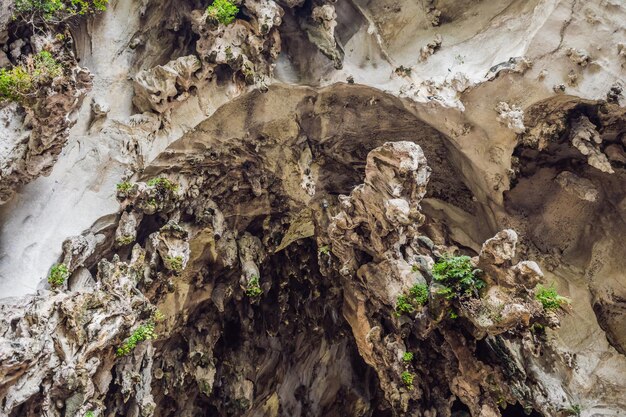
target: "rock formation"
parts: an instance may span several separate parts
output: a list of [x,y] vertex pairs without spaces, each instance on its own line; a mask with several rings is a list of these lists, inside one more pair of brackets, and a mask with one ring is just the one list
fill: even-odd
[[620,0],[375,1],[279,0],[133,0],[34,2],[19,0],[0,5],[0,154],[0,417],[331,416],[619,416],[626,407],[626,296],[623,267],[626,208],[625,8]]

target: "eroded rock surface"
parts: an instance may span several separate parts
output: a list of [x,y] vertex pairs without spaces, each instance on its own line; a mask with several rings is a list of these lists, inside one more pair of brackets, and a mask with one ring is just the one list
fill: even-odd
[[[13,1],[0,5],[0,67],[15,67],[43,49],[64,63],[64,72],[27,100],[0,103],[0,201],[0,416],[405,416],[515,416],[524,412],[544,416],[619,416],[626,407],[626,313],[623,266],[626,202],[626,145],[624,8],[621,1],[372,1],[242,0],[231,22],[217,20],[202,1],[109,0],[106,10],[54,21],[41,14],[30,22],[13,18]],[[468,288],[446,281],[438,268],[449,259],[460,259],[473,278]],[[546,287],[567,297],[554,309],[539,301]]]

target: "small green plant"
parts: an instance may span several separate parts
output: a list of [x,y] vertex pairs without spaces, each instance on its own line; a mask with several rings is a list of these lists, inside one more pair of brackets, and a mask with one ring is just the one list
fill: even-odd
[[261,295],[263,292],[260,286],[259,279],[259,277],[255,275],[250,280],[247,285],[245,292],[247,296],[253,298]]
[[166,265],[168,265],[170,270],[171,270],[177,274],[181,273],[183,269],[183,257],[181,256],[177,256],[173,257],[166,257],[164,260]]
[[56,61],[48,51],[42,51],[36,55],[28,57],[23,65],[19,65],[9,69],[0,69],[0,101],[5,100],[21,101],[38,90],[42,86],[49,83],[55,78],[63,74],[63,66]]
[[414,356],[412,352],[405,352],[402,357],[402,360],[405,362],[410,362],[413,360]]
[[141,325],[134,331],[132,333],[130,337],[117,349],[116,354],[118,357],[125,356],[132,352],[134,350],[138,343],[148,340],[156,339],[155,327],[154,323],[150,322],[149,323]]
[[400,295],[397,300],[396,305],[396,316],[399,316],[403,314],[410,314],[414,312],[419,308],[427,304],[429,295],[428,286],[425,284],[415,284],[409,291],[409,295]]
[[69,270],[65,264],[57,264],[52,267],[48,276],[48,283],[52,286],[50,287],[56,288],[62,286],[66,281],[69,277]]
[[576,404],[572,404],[570,408],[566,410],[570,415],[578,417],[582,414],[581,413],[582,409],[580,405]]
[[127,181],[123,181],[123,182],[117,184],[116,187],[116,188],[118,192],[127,193],[133,188],[133,184]]
[[471,265],[471,258],[467,256],[447,256],[440,259],[433,267],[432,271],[434,280],[444,285],[446,287],[437,291],[448,299],[453,299],[465,296],[479,296],[479,290],[485,287],[485,283],[476,276],[482,272]]
[[239,11],[239,9],[234,3],[229,0],[215,0],[207,9],[208,16],[216,20],[220,23],[226,25],[232,23],[235,19],[235,17]]
[[15,5],[15,18],[19,17],[23,20],[28,20],[30,16],[48,21],[59,22],[75,16],[91,14],[101,11],[105,11],[109,0],[16,0]]
[[154,187],[161,190],[166,190],[174,192],[178,191],[179,186],[175,183],[168,179],[163,177],[159,177],[151,179],[147,182],[147,186]]
[[555,311],[559,309],[563,308],[571,303],[571,301],[568,297],[559,296],[553,283],[550,287],[545,287],[540,284],[535,290],[535,296],[538,301],[542,304],[543,308],[547,311]]
[[401,375],[401,378],[406,387],[410,389],[413,387],[414,375],[411,373],[407,371],[403,371]]
[[459,317],[457,312],[453,311],[455,310],[450,310],[449,313],[449,318],[455,320],[453,319],[457,319]]
[[85,415],[85,417],[95,417],[95,415],[93,411],[87,411]]
[[396,310],[396,315],[399,316],[403,314],[409,314],[415,311],[415,307],[413,305],[410,301],[408,297],[404,295],[400,295],[397,300],[396,305],[395,312]]
[[428,302],[429,292],[427,284],[415,284],[410,290],[410,294],[412,301],[420,306],[424,305]]
[[323,255],[329,255],[330,253],[330,247],[328,245],[324,245],[319,248],[319,253]]
[[117,238],[116,237],[115,243],[119,246],[125,246],[129,245],[135,241],[135,236],[128,235],[124,235]]

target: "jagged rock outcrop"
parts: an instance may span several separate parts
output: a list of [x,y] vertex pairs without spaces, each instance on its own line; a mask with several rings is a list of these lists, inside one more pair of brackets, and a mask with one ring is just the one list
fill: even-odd
[[4,140],[0,162],[0,202],[4,203],[11,198],[18,187],[40,176],[49,174],[69,136],[70,129],[76,122],[78,111],[86,94],[90,90],[92,81],[89,71],[85,68],[78,66],[73,56],[63,52],[64,45],[49,39],[38,39],[34,41],[40,49],[36,52],[42,51],[42,46],[59,51],[60,60],[64,66],[63,74],[53,79],[50,85],[40,89],[35,95],[25,98],[20,104],[4,100],[0,105],[0,131]]
[[[0,110],[1,155],[10,155],[0,219],[0,297],[21,296],[0,302],[0,416],[109,416],[423,416],[618,415],[625,408],[626,296],[623,277],[626,163],[623,24],[626,13],[619,0],[377,1],[237,0],[234,20],[219,19],[200,1],[109,0],[106,11],[74,16],[65,8],[54,22],[39,12],[31,25],[22,13],[11,19],[10,0],[0,5],[0,66],[9,67],[46,47],[67,64],[65,74],[36,93],[38,101],[5,104]],[[448,273],[462,275],[465,285],[449,279]]]

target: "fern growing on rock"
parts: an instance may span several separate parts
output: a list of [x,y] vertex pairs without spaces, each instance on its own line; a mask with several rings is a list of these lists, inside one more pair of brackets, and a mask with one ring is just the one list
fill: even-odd
[[229,0],[215,0],[207,9],[207,13],[209,17],[216,20],[220,23],[226,25],[232,23],[235,19],[236,14],[239,12],[239,8],[235,4]]
[[549,311],[555,311],[563,308],[569,305],[572,301],[568,298],[560,295],[559,296],[553,283],[550,287],[545,287],[540,284],[535,290],[535,297],[543,306],[544,310]]
[[432,271],[433,279],[445,287],[438,292],[443,295],[448,299],[453,299],[468,296],[478,296],[480,289],[484,288],[485,284],[478,276],[482,271],[474,268],[471,262],[471,258],[467,256],[447,256],[441,258],[433,267]]
[[131,353],[139,343],[147,340],[151,340],[156,338],[155,327],[154,323],[151,322],[146,324],[139,326],[136,330],[132,332],[131,336],[117,349],[116,354],[118,357],[125,356]]

